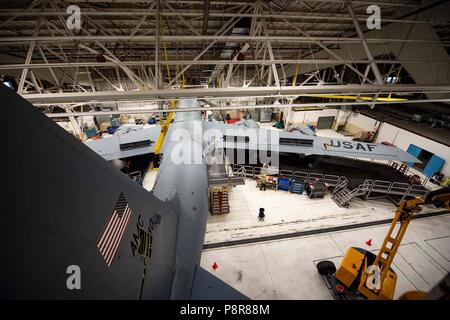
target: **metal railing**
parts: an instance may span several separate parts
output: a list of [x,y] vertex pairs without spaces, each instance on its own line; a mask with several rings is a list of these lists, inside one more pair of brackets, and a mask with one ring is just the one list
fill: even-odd
[[388,192],[389,194],[398,195],[402,195],[408,192],[409,188],[410,188],[410,184],[406,183],[393,182],[390,186],[390,188]]
[[324,177],[324,181],[327,185],[335,187],[336,186],[342,181],[346,180],[346,178],[342,176],[333,175],[325,174]]
[[[371,181],[370,188],[365,197],[365,199],[372,199],[380,196],[380,194],[387,195],[397,195],[402,196],[402,199],[406,197],[406,196],[423,197],[425,198],[430,190],[429,188],[422,185],[416,184],[411,185],[407,183],[393,182],[379,180]],[[373,197],[372,193],[379,194],[374,196]]]
[[[365,199],[371,199],[383,196],[389,196],[393,195],[402,196],[403,200],[406,196],[425,197],[431,189],[423,185],[415,184],[412,185],[408,183],[366,179],[363,184],[365,193]],[[307,182],[314,181],[318,179],[323,179],[328,186],[334,187],[332,194],[335,194],[347,186],[348,181],[347,177],[335,175],[302,171],[284,170],[280,170],[278,174],[279,176],[285,178],[294,178],[301,181]],[[261,173],[261,168],[245,165],[233,165],[233,170],[235,173],[239,172],[243,172],[243,176],[255,178],[255,176]]]
[[347,187],[348,181],[347,179],[343,179],[345,180],[340,180],[333,190],[332,192],[332,196],[336,195],[337,194],[341,191]]
[[233,185],[244,184],[243,177],[238,175],[232,176],[225,175],[221,174],[210,174],[208,178],[208,182],[210,186],[228,185],[228,186]]

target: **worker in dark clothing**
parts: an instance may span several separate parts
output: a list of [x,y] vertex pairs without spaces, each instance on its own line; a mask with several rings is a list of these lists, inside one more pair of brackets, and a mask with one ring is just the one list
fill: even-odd
[[264,212],[265,210],[264,208],[260,208],[259,210],[259,214],[258,217],[259,221],[264,221],[265,216]]
[[260,191],[266,191],[267,181],[266,183],[266,178],[265,176],[261,176],[260,183]]

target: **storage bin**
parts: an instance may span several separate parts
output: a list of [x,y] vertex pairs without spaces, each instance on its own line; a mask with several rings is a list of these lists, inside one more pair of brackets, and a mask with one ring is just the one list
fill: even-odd
[[290,191],[290,180],[286,178],[278,178],[278,190]]

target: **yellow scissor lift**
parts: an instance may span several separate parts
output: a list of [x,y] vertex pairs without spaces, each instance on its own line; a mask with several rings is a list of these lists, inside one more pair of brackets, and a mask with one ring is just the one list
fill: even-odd
[[[155,157],[153,163],[153,169],[156,170],[159,166],[160,155],[162,147],[164,140],[173,118],[174,112],[169,112],[168,116],[167,117],[165,121],[161,116],[161,118],[160,122],[161,128],[160,134],[154,148]],[[176,101],[172,99],[172,108],[173,110],[176,106]]]
[[[335,299],[340,300],[366,299],[373,300],[384,300],[393,299],[397,280],[397,275],[391,267],[394,258],[409,224],[415,213],[421,210],[419,206],[425,202],[421,199],[416,198],[409,200],[403,200],[398,207],[387,234],[377,256],[369,251],[359,248],[353,247],[349,248],[337,270],[332,261],[320,261],[317,265],[318,272],[322,276]],[[396,228],[398,222],[401,224]]]

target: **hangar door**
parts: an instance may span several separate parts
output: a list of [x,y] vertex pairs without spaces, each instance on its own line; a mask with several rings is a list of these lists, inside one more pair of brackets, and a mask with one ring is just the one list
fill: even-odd
[[318,120],[317,125],[317,129],[332,129],[335,117],[333,116],[329,117],[319,117]]

